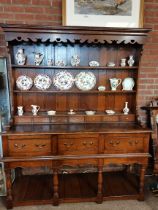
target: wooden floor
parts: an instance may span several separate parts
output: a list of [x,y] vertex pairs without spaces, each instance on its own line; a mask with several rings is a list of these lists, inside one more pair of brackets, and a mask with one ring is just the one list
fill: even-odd
[[[14,205],[22,205],[20,204],[26,205],[33,201],[37,204],[53,203],[53,182],[52,175],[34,175],[30,176],[26,175],[16,178],[13,185]],[[60,202],[83,201],[96,201],[97,189],[97,173],[87,173],[85,174],[65,174],[59,175],[59,196]],[[109,173],[104,173],[104,181],[103,190],[104,200],[111,198],[113,199],[122,198],[122,194],[126,198],[138,195],[138,184],[136,176],[123,173],[124,172],[117,172],[113,173],[107,172]]]

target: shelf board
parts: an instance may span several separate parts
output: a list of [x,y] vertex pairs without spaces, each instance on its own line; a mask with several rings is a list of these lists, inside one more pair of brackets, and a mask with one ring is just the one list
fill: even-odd
[[118,66],[113,67],[101,66],[96,67],[84,66],[76,66],[78,67],[68,66],[61,67],[55,66],[45,66],[39,65],[41,66],[29,65],[18,65],[12,64],[12,67],[15,68],[19,68],[34,69],[59,69],[74,70],[83,70],[81,69],[87,70],[85,69],[90,70],[94,70],[92,69],[97,70],[95,69],[100,70],[124,70],[128,69],[126,70],[138,69],[138,66],[129,67],[129,66],[124,67]]
[[54,115],[47,115],[47,111],[42,111],[37,114],[39,115],[32,115],[32,114],[31,110],[30,112],[23,113],[25,114],[21,116],[15,115],[13,116],[16,117],[20,118],[27,117],[37,118],[40,117],[60,117],[64,116],[65,118],[65,116],[69,117],[84,116],[92,117],[97,116],[111,116],[109,117],[118,116],[123,116],[127,117],[132,115],[136,115],[135,114],[130,112],[128,115],[124,115],[124,114],[120,112],[116,112],[115,114],[108,114],[105,112],[99,112],[99,110],[96,114],[92,115],[86,115],[86,114],[83,110],[83,112],[78,111],[77,113],[75,110],[75,114],[69,114],[66,112],[59,112]]
[[[23,175],[19,177],[21,178],[16,178],[13,184],[14,205],[18,206],[22,204],[24,205],[29,204],[32,202],[36,204],[49,204],[53,203],[53,191],[54,191],[52,183],[52,175]],[[72,173],[74,174],[59,174],[59,191],[60,203],[66,202],[87,201],[96,201],[97,191],[97,183],[98,173],[82,173],[78,174]],[[120,172],[103,172],[103,179],[108,181],[103,183],[103,200],[110,200],[130,199],[138,199],[139,194],[138,183],[138,179],[135,174],[126,173]],[[25,188],[23,187],[25,183]]]
[[73,91],[65,91],[49,90],[45,91],[35,90],[22,91],[20,90],[14,90],[14,93],[27,93],[25,94],[34,93],[49,93],[53,94],[51,93],[58,94],[119,94],[117,93],[121,94],[136,93],[136,91],[135,90],[129,91],[124,91],[120,90],[114,91],[106,90],[108,91],[100,91],[96,90],[92,91],[79,91],[73,90],[75,91],[71,90]]

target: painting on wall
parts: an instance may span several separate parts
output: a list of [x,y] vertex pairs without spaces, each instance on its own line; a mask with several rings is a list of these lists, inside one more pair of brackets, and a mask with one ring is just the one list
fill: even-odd
[[128,27],[133,28],[142,27],[143,25],[143,10],[144,0],[63,0],[63,25],[72,26],[90,26],[111,27]]

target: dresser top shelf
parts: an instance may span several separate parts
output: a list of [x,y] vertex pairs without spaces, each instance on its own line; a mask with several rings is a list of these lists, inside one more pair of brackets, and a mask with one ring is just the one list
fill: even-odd
[[54,125],[50,124],[42,125],[34,124],[30,125],[24,124],[26,125],[16,125],[11,128],[9,132],[8,130],[7,133],[3,132],[2,135],[23,135],[48,134],[74,134],[93,133],[119,133],[143,133],[147,133],[151,132],[151,130],[147,128],[143,128],[139,125],[135,123],[122,123],[118,122],[120,123],[95,123],[95,127],[94,125],[89,123],[84,124],[70,124]]

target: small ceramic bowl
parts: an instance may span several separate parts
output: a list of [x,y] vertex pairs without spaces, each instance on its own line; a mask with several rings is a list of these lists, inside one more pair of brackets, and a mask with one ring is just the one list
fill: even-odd
[[98,86],[98,90],[101,91],[105,91],[106,87],[104,86]]
[[96,111],[88,110],[89,111],[85,111],[86,115],[93,115],[97,112]]
[[116,114],[115,113],[115,111],[111,110],[105,110],[106,113],[110,115]]
[[56,111],[52,110],[48,111],[47,110],[47,114],[51,116],[51,115],[55,115],[56,113]]

